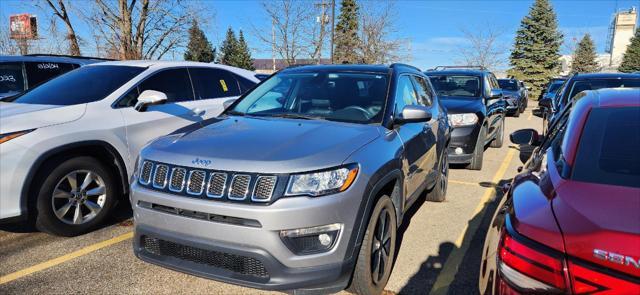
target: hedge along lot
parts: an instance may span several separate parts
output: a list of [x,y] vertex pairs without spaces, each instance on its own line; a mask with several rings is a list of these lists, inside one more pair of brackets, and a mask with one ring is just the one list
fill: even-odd
[[[16,225],[0,225],[0,294],[50,293],[131,294],[153,293],[166,294],[258,294],[266,292],[200,278],[142,262],[133,255],[131,242],[132,233],[131,210],[124,205],[109,225],[99,230],[79,237],[69,238],[56,237],[33,231],[27,227]],[[497,202],[502,195],[498,187],[514,176],[519,163],[517,151],[510,142],[506,142],[501,149],[488,148],[485,152],[483,171],[471,171],[454,166],[450,171],[447,199],[444,203],[419,202],[408,215],[405,224],[399,230],[401,240],[394,269],[386,289],[388,294],[416,294],[477,293],[478,273],[484,236]],[[507,117],[505,138],[515,130],[525,128],[541,128],[543,123],[528,110],[518,118]]]

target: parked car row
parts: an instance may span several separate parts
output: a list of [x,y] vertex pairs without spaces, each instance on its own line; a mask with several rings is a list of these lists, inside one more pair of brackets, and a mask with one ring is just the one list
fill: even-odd
[[[505,195],[498,206],[485,239],[480,271],[479,290],[482,294],[640,294],[640,223],[638,218],[640,210],[640,105],[639,75],[611,74],[586,74],[570,77],[556,95],[548,122],[548,131],[542,136],[533,128],[515,131],[510,137],[513,143],[519,145],[520,157],[524,164],[521,171],[510,184],[504,187]],[[621,87],[636,87],[627,90]]]

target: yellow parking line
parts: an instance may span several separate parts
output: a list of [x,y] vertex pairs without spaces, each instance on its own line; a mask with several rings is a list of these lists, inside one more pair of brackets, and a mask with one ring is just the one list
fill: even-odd
[[118,243],[133,238],[133,232],[129,232],[119,236],[88,246],[74,252],[40,263],[22,270],[0,277],[0,285],[5,284],[18,279],[29,275],[52,267],[68,261],[88,254],[98,250]]
[[477,183],[469,182],[454,180],[449,179],[448,181],[449,183],[462,184],[466,185],[479,186],[479,184]]
[[531,120],[533,116],[533,112],[531,111],[530,110],[528,118],[527,119],[527,120]]
[[[495,188],[491,187],[486,189],[480,201],[474,211],[471,218],[455,242],[455,248],[449,255],[431,290],[431,294],[447,294],[449,286],[453,281],[464,256],[470,244],[471,240],[463,241],[467,232],[476,232],[481,222],[482,218],[476,218],[474,223],[471,222],[477,214],[480,214],[484,209],[486,204],[495,194]],[[498,169],[492,180],[493,183],[498,183],[504,176],[515,154],[515,150],[510,149]]]

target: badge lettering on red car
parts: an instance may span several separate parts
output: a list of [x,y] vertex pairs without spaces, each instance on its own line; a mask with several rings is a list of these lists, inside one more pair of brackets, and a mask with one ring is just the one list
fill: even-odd
[[627,256],[599,249],[594,249],[593,252],[594,257],[603,260],[618,264],[622,264],[628,266],[633,266],[640,269],[640,260],[630,256]]

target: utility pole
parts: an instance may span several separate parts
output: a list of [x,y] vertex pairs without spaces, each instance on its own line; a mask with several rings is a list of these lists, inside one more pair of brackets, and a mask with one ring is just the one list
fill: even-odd
[[315,4],[315,6],[321,8],[321,12],[318,22],[320,26],[319,35],[318,37],[315,55],[314,57],[317,58],[317,64],[321,64],[322,50],[323,45],[325,38],[325,26],[328,22],[328,17],[326,13],[326,6],[332,5],[329,3],[325,3],[325,0],[321,0],[323,2]]
[[335,0],[331,0],[332,9],[332,13],[331,30],[331,46],[330,55],[331,64],[334,64],[334,41],[335,21]]
[[275,24],[275,18],[272,18],[272,69],[274,73],[276,70],[276,52],[275,54],[276,48],[276,43]]

